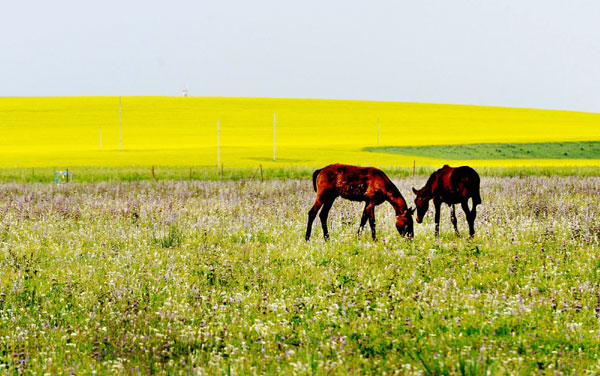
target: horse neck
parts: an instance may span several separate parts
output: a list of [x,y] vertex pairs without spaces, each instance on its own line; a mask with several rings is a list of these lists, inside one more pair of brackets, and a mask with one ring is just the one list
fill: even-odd
[[428,180],[425,186],[422,188],[421,193],[423,195],[430,200],[433,196],[433,183],[438,179],[439,173],[441,171],[436,171]]
[[388,194],[388,200],[393,207],[395,211],[396,215],[398,215],[403,212],[407,210],[407,206],[405,201],[404,199],[399,193],[397,194],[391,192],[389,193]]
[[386,192],[387,200],[393,207],[397,216],[398,215],[407,209],[407,205],[399,190],[391,180],[386,176],[385,183],[385,188]]
[[430,183],[428,183],[424,188],[423,192],[422,193],[426,199],[431,199],[433,196],[433,188],[432,190],[433,185]]

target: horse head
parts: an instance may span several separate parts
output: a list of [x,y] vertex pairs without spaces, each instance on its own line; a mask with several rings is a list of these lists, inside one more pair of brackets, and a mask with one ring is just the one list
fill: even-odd
[[414,188],[412,189],[416,196],[415,203],[417,214],[416,220],[418,224],[422,223],[424,217],[427,211],[429,206],[429,202],[431,198],[424,194],[424,189],[418,190]]
[[398,231],[400,235],[412,239],[414,236],[414,231],[412,215],[416,209],[413,208],[409,208],[400,212],[397,216],[396,226]]

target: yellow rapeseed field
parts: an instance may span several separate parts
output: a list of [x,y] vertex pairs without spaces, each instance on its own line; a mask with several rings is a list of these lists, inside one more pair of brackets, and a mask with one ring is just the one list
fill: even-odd
[[[381,166],[412,166],[414,160],[418,165],[465,164],[459,161],[365,152],[363,147],[508,142],[600,141],[600,114],[559,111],[455,105],[363,101],[296,99],[168,97],[123,97],[121,118],[122,130],[122,150],[119,149],[119,97],[51,97],[47,98],[0,98],[0,167],[103,166],[159,165],[186,166],[217,166],[217,121],[220,121],[220,159],[226,167],[277,166],[297,165],[318,166],[333,162],[339,162]],[[468,163],[477,166],[531,166],[600,165],[600,160],[473,160]],[[274,114],[276,114],[276,161],[273,161],[273,130]]]

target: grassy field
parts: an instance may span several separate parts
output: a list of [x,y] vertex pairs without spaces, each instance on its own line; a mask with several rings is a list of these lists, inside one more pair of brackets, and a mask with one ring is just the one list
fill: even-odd
[[[70,176],[70,182],[80,183],[91,182],[178,181],[208,181],[247,180],[262,181],[272,179],[286,179],[311,178],[316,168],[301,166],[267,167],[225,168],[190,166],[134,166],[130,167],[72,167],[66,170],[59,170],[55,168],[0,168],[0,183],[54,183],[57,171],[69,172]],[[526,166],[515,166],[511,167],[478,167],[477,171],[481,176],[500,177],[550,176],[600,176],[600,167],[594,166],[548,166],[544,167]],[[419,166],[413,169],[395,166],[384,167],[386,174],[393,177],[407,177],[415,175],[420,176],[429,175],[439,167]],[[61,184],[66,182],[66,176],[58,178]]]
[[[122,97],[122,113],[119,115],[119,97],[69,97],[65,98],[0,98],[0,168],[49,167],[61,169],[88,166],[217,166],[217,137],[216,122],[220,122],[221,161],[225,166],[242,168],[303,166],[318,167],[333,162],[380,166],[439,166],[445,163],[455,164],[450,155],[434,157],[365,152],[366,147],[393,146],[452,145],[456,144],[600,141],[600,114],[509,108],[388,102],[293,99],[163,97]],[[515,159],[471,160],[472,166],[600,166],[600,160],[573,155],[568,159]],[[273,114],[277,119],[277,160],[273,162]],[[119,150],[119,117],[122,121],[122,150]]]
[[[324,242],[318,224],[309,243],[303,240],[307,212],[315,197],[310,179],[217,181],[45,184],[1,184],[0,194],[0,373],[17,374],[191,374],[392,374],[595,374],[600,367],[600,294],[597,281],[600,270],[600,179],[596,177],[484,177],[475,240],[453,235],[447,208],[443,207],[441,237],[434,238],[431,212],[417,228],[414,241],[402,240],[395,231],[393,210],[387,203],[376,209],[379,242],[371,242],[368,232],[356,237],[362,205],[338,199],[330,215],[331,242]],[[404,194],[424,183],[426,176],[393,179]],[[459,211],[459,227],[464,235],[467,224]]]
[[392,147],[375,147],[365,148],[366,151],[383,153],[409,155],[431,157],[439,159],[464,160],[481,159],[593,159],[600,159],[600,142],[565,142],[543,143],[501,144],[496,143],[484,144],[450,145],[439,145]]
[[[381,102],[276,99],[128,97],[122,99],[122,150],[119,150],[119,99],[112,97],[82,98],[0,98],[0,336],[0,374],[395,374],[592,374],[600,372],[600,292],[597,281],[600,270],[600,160],[596,152],[600,134],[600,114],[487,107]],[[441,238],[434,238],[432,213],[418,226],[412,242],[397,236],[392,208],[384,204],[376,209],[379,242],[372,242],[369,235],[355,236],[363,205],[338,199],[330,215],[331,242],[323,241],[320,226],[314,225],[312,241],[304,242],[306,216],[315,196],[310,178],[315,167],[337,162],[382,166],[412,204],[411,188],[422,186],[430,173],[444,163],[466,165],[462,155],[481,174],[483,205],[479,207],[475,239],[454,236],[447,207],[443,208]],[[53,184],[55,171],[68,169],[75,179],[71,184]],[[216,120],[221,124],[221,166],[217,167]],[[273,161],[273,113],[277,113],[277,161]],[[459,209],[459,229],[466,234],[465,218]],[[388,149],[365,149],[388,145]]]

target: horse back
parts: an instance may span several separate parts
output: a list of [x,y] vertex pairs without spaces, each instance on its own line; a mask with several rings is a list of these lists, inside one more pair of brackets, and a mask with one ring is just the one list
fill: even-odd
[[471,196],[476,204],[481,204],[480,193],[480,178],[477,172],[472,168],[468,166],[461,166],[453,169],[450,179],[451,180],[451,184],[459,193],[462,197],[469,198]]
[[471,183],[479,182],[480,180],[478,173],[472,168],[468,166],[457,167],[452,169],[453,171],[451,172],[453,181],[459,181],[457,180],[473,182]]
[[323,167],[316,178],[316,185],[319,191],[328,193],[334,195],[338,195],[351,200],[362,201],[371,196],[385,189],[387,180],[389,180],[383,171],[372,167],[363,167],[340,164],[334,164]]
[[481,201],[479,193],[480,180],[479,176],[475,170],[468,166],[463,166],[454,168],[447,165],[435,172],[431,184],[431,190],[435,196],[440,197],[443,202],[454,203],[470,197],[479,204]]

